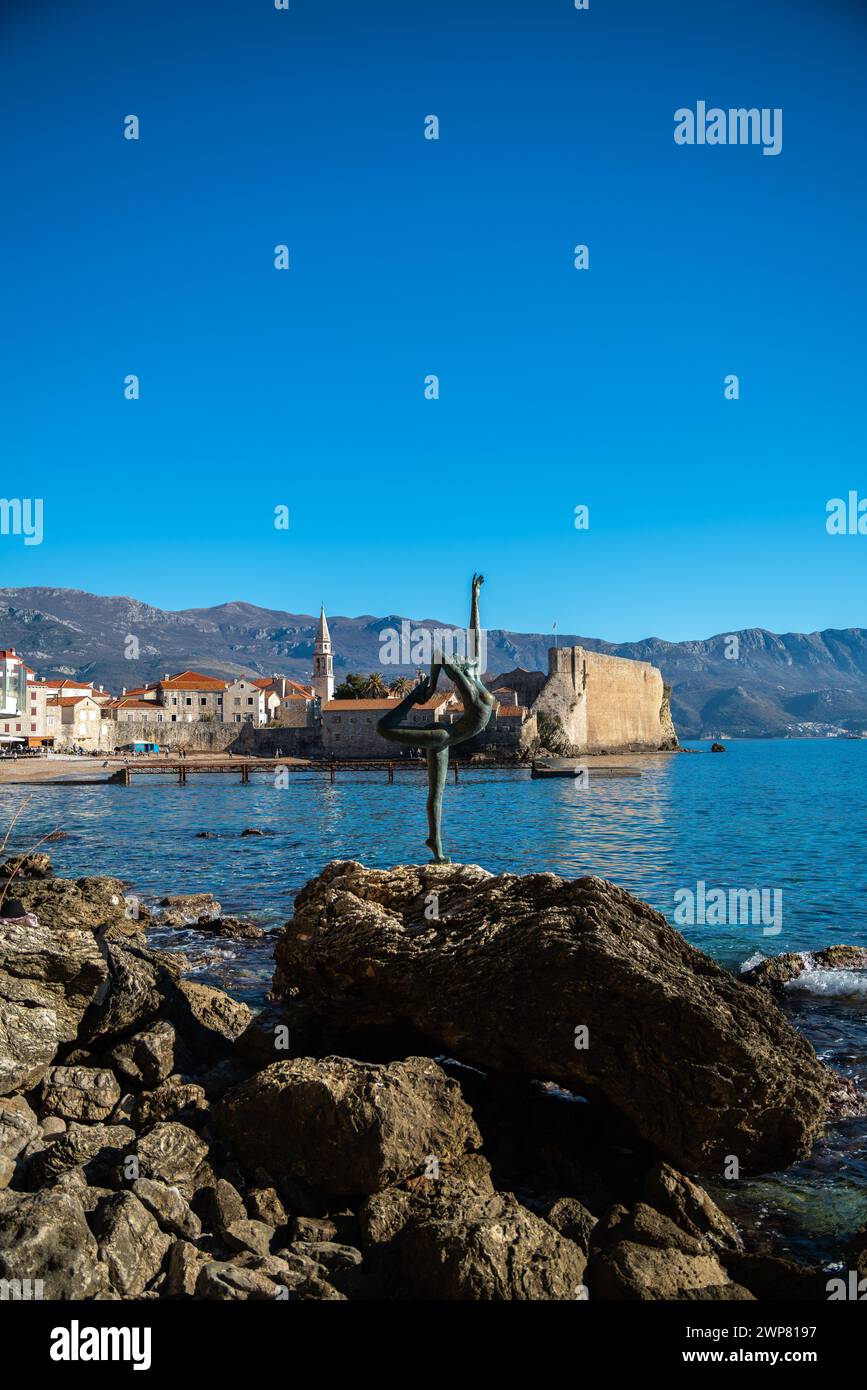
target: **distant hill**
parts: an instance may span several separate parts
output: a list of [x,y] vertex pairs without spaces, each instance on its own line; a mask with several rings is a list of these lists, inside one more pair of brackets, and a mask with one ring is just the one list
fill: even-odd
[[[14,645],[38,674],[88,678],[117,692],[187,666],[226,678],[240,673],[309,675],[317,617],[232,602],[209,608],[168,612],[127,597],[104,597],[73,589],[0,588],[0,647]],[[673,713],[680,737],[813,735],[867,731],[867,629],[851,629],[778,635],[758,628],[675,644],[656,637],[619,645],[577,634],[559,634],[559,643],[652,662],[673,688]],[[329,614],[337,675],[377,670],[381,631],[401,624],[399,615],[343,617]],[[516,670],[546,671],[551,635],[488,630],[488,670],[496,675]],[[135,635],[141,647],[138,661],[124,659],[127,637]],[[411,619],[413,627],[445,627],[444,619]],[[738,639],[738,659],[726,658],[732,636]],[[393,667],[395,675],[413,668]]]

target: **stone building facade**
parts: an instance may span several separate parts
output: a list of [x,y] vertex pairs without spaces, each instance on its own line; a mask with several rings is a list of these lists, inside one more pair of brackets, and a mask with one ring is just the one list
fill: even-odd
[[[324,755],[336,758],[368,758],[396,760],[409,753],[382,738],[377,727],[380,717],[399,703],[397,696],[379,699],[332,700],[322,706],[322,747]],[[518,757],[531,746],[536,737],[536,719],[526,708],[496,701],[490,722],[483,733],[459,745],[461,758],[487,753],[507,757]],[[438,723],[451,724],[461,718],[464,709],[455,690],[438,691],[431,699],[410,709],[403,721],[407,726],[417,725],[421,729]]]
[[101,747],[102,712],[99,704],[90,694],[50,697],[46,702],[46,721],[53,720],[53,737],[56,745],[84,748],[88,750],[95,750]]

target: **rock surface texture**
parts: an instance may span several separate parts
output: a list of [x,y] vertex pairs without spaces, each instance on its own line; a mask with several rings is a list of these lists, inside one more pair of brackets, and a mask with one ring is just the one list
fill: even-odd
[[277,941],[275,992],[299,999],[332,1027],[406,1027],[466,1063],[600,1094],[634,1125],[638,1134],[680,1165],[698,1170],[717,1169],[726,1155],[736,1153],[743,1172],[782,1168],[808,1153],[825,1117],[832,1081],[808,1042],[794,1030],[777,1007],[694,948],[655,910],[608,882],[593,878],[566,881],[550,874],[493,877],[476,866],[434,865],[375,871],[351,861],[332,863],[297,896],[295,917]]
[[[835,1085],[850,1115],[862,1098],[823,1068],[765,989],[737,981],[688,945],[651,909],[600,879],[564,882],[550,875],[493,878],[479,868],[455,865],[373,872],[357,864],[333,864],[299,895],[295,918],[278,939],[274,1000],[260,1015],[216,988],[186,979],[183,956],[150,948],[147,909],[127,919],[119,880],[54,878],[48,855],[33,854],[16,875],[29,911],[0,921],[0,1279],[47,1300],[204,1299],[222,1301],[494,1301],[811,1299],[824,1297],[827,1275],[741,1234],[694,1176],[737,1154],[743,1170],[782,1166],[807,1151]],[[839,1257],[865,1273],[867,1235],[850,1231]],[[174,896],[165,911],[198,914],[210,895]],[[764,972],[772,984],[791,978],[791,961]]]
[[216,1124],[246,1160],[335,1195],[374,1192],[423,1169],[430,1154],[442,1163],[481,1143],[481,1136],[457,1085],[429,1058],[414,1057],[385,1066],[329,1056],[321,1061],[307,1058],[273,1063],[222,1099],[216,1110]]

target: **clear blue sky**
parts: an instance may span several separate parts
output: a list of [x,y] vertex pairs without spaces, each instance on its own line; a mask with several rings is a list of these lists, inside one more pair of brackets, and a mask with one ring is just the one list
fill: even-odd
[[[170,609],[240,599],[284,609],[463,618],[471,570],[486,571],[485,625],[634,639],[653,634],[680,640],[753,625],[783,630],[866,624],[867,537],[828,537],[825,502],[854,488],[867,495],[865,10],[845,0],[595,1],[582,13],[568,0],[292,0],[286,13],[267,0],[151,0],[136,4],[4,0],[0,20],[2,187],[1,494],[44,498],[46,535],[41,547],[0,536],[0,584],[68,586],[132,595]],[[674,145],[674,111],[702,99],[712,105],[784,108],[783,152]],[[573,269],[574,244],[590,245],[590,271]],[[141,376],[141,400],[123,400],[126,374]],[[723,399],[725,374],[740,375],[741,400]],[[273,269],[275,244],[289,244],[291,270]],[[423,399],[425,374],[440,375],[441,399]],[[140,116],[141,140],[123,139],[125,115]],[[590,531],[575,531],[574,507],[590,505]],[[422,138],[427,114],[442,122],[439,142]],[[276,505],[290,506],[290,530],[274,530]]]

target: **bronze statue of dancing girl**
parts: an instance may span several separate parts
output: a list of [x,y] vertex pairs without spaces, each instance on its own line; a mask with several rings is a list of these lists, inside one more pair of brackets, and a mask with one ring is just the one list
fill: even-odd
[[[442,800],[448,767],[449,748],[474,736],[486,727],[492,714],[494,699],[481,680],[481,635],[478,598],[484,575],[473,575],[467,657],[445,658],[444,654],[434,652],[430,676],[420,681],[401,702],[378,721],[378,729],[383,738],[400,744],[425,748],[428,770],[427,814],[429,833],[426,843],[434,855],[433,863],[451,862],[442,852],[441,829]],[[452,680],[463,702],[463,715],[451,725],[405,726],[400,722],[410,709],[429,700],[435,692],[441,669]]]

